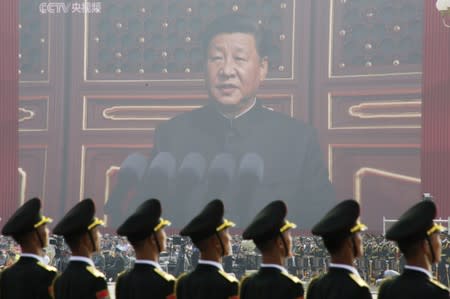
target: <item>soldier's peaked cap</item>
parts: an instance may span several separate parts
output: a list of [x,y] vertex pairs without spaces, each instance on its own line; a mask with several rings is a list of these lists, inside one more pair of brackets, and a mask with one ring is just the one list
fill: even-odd
[[434,201],[429,200],[423,200],[413,206],[400,216],[399,220],[392,225],[390,229],[386,233],[386,238],[389,240],[399,241],[408,240],[413,241],[423,239],[437,231],[445,231],[444,227],[438,224],[434,223],[433,219],[436,217],[437,211]]
[[137,241],[142,240],[166,226],[171,224],[170,221],[161,218],[162,211],[161,202],[157,199],[150,199],[145,201],[137,208],[135,212],[126,219],[123,224],[120,225],[117,230],[117,234],[122,236],[126,236],[131,241]]
[[47,223],[52,222],[52,219],[41,214],[41,200],[38,198],[32,198],[26,202],[19,208],[16,211],[9,219],[2,229],[2,234],[9,236],[14,235],[18,235],[29,232],[37,228],[42,225]]
[[367,226],[359,222],[360,211],[360,207],[357,201],[353,199],[348,199],[339,203],[328,212],[317,224],[313,226],[312,231],[313,235],[326,236],[345,236],[350,235],[357,232],[366,230]]
[[224,207],[223,202],[219,199],[214,199],[206,205],[202,211],[195,217],[180,231],[180,235],[185,236],[189,236],[193,242],[199,241],[205,239],[226,228],[236,226],[233,222],[223,218],[224,212]]
[[272,202],[267,205],[258,213],[250,224],[246,228],[243,233],[243,239],[251,239],[257,242],[262,242],[273,239],[281,233],[291,228],[295,228],[296,224],[288,221],[285,219],[287,214],[287,207],[285,203],[281,200],[277,200]]
[[103,221],[95,217],[95,205],[92,199],[88,198],[83,200],[78,203],[67,212],[62,219],[58,222],[53,231],[54,234],[66,236],[86,232],[100,225],[104,225]]

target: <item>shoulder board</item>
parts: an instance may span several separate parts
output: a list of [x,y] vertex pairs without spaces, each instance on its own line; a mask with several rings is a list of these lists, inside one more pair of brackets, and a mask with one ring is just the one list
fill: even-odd
[[449,291],[448,287],[447,287],[438,281],[434,279],[430,279],[430,282],[437,286],[438,287],[444,290]]
[[57,269],[55,267],[48,265],[45,264],[39,261],[38,260],[37,265],[38,265],[43,268],[47,270],[48,271],[57,272]]
[[189,274],[191,272],[184,272],[178,276],[177,280],[179,280],[183,278]]
[[218,272],[225,278],[230,282],[238,282],[238,281],[234,276],[227,273],[225,271],[219,270]]
[[323,277],[325,274],[326,273],[321,273],[323,274],[317,274],[313,276],[310,282],[311,283],[316,281]]
[[312,287],[316,285],[316,283],[318,283],[325,274],[326,273],[321,273],[323,274],[317,274],[313,276],[309,283],[307,287],[308,291],[312,289]]
[[396,278],[394,277],[389,277],[387,278],[383,278],[380,283],[380,286],[385,284],[389,284],[391,282]]
[[248,273],[244,274],[241,278],[240,283],[241,285],[248,279],[254,275],[254,273]]
[[157,268],[154,268],[154,270],[157,274],[165,279],[165,280],[170,281],[174,281],[175,279],[175,277],[170,274],[163,271]]
[[302,283],[302,281],[297,277],[286,272],[282,271],[281,273],[286,277],[293,281],[295,283]]
[[94,276],[96,277],[100,277],[105,278],[104,274],[95,268],[96,267],[91,266],[87,266],[86,269],[89,272]]
[[[184,279],[189,272],[183,272],[185,273],[180,274],[176,280],[175,282],[174,289],[175,293],[178,292],[178,286],[180,282]],[[176,295],[175,296],[176,298]]]
[[366,288],[370,287],[368,285],[363,279],[356,275],[352,273],[351,274],[350,272],[349,277],[361,287],[368,287]]
[[121,276],[122,276],[128,272],[128,270],[125,270],[121,271],[121,272],[117,274],[117,279],[121,278]]

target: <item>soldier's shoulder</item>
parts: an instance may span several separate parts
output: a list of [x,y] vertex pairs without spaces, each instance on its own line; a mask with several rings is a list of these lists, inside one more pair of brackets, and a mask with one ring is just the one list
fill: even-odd
[[251,279],[252,278],[255,276],[256,272],[249,272],[245,274],[241,277],[240,284],[242,285],[248,283]]
[[391,285],[396,281],[396,277],[388,277],[390,278],[385,278],[381,280],[380,285],[380,289],[383,288],[389,287]]
[[185,272],[181,274],[176,278],[177,282],[178,283],[179,283],[185,280],[189,277],[191,272]]
[[117,282],[125,277],[129,274],[130,270],[123,270],[125,271],[121,271],[117,276]]
[[296,283],[294,284],[299,284],[303,285],[305,283],[298,278],[298,277],[283,271],[284,272],[281,272],[283,277],[285,277],[291,282]]
[[325,273],[320,273],[322,274],[317,274],[313,276],[309,282],[309,286],[315,285],[315,284],[319,283],[322,278],[324,277]]
[[431,284],[437,288],[444,291],[448,293],[449,292],[449,288],[443,284],[438,281],[434,279],[430,279]]
[[226,272],[222,270],[218,270],[218,274],[219,273],[221,277],[225,278],[228,282],[233,283],[239,283],[239,282],[235,276]]
[[38,261],[36,264],[41,268],[44,269],[49,272],[55,272],[56,274],[57,270],[55,267],[54,267],[46,264],[42,262]]
[[3,267],[3,269],[1,269],[0,273],[6,273],[10,271],[11,269],[15,264],[13,264]]
[[154,268],[154,272],[160,277],[167,281],[175,281],[175,277],[172,275],[158,268]]
[[324,274],[317,274],[312,277],[307,286],[307,294],[309,294],[309,297],[313,297],[314,293],[314,291],[318,286],[320,289],[320,284],[321,278],[322,278]]
[[177,291],[181,288],[182,288],[185,283],[184,282],[188,277],[190,272],[184,272],[177,277],[175,281],[174,289]]
[[101,278],[105,279],[105,275],[100,271],[94,267],[92,266],[86,266],[86,269],[88,273],[89,273],[96,278]]
[[369,286],[366,281],[361,278],[360,276],[353,273],[349,273],[348,276],[349,274],[350,279],[360,287],[367,288],[369,288]]

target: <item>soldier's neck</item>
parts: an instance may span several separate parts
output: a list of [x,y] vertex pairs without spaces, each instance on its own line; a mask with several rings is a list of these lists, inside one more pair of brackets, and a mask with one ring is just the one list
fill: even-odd
[[21,252],[23,253],[32,254],[40,256],[44,256],[45,254],[44,249],[39,247],[33,246],[31,246],[21,245]]
[[422,268],[430,272],[432,271],[432,265],[431,263],[425,255],[417,255],[419,256],[410,257],[406,259],[406,264],[410,266],[413,266]]
[[80,256],[84,257],[91,258],[93,252],[89,251],[86,247],[82,246],[78,247],[80,248],[71,248],[72,256]]
[[282,266],[284,266],[285,258],[278,254],[263,254],[262,259],[262,263],[267,264],[274,264]]
[[354,260],[352,256],[350,255],[340,255],[336,254],[338,255],[331,255],[331,263],[337,264],[341,264],[348,265],[353,267],[354,266],[353,264]]
[[151,250],[140,248],[135,248],[136,259],[143,260],[150,260],[156,262],[160,261],[159,260],[159,255],[155,250]]
[[222,263],[222,256],[217,253],[218,252],[212,251],[201,251],[200,258],[203,260],[207,260],[216,262],[221,263]]

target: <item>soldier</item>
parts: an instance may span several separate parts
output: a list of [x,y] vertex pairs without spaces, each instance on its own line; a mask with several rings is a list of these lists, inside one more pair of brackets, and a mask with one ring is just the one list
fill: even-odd
[[273,298],[282,299],[290,299],[303,298],[304,294],[304,289],[300,279],[290,274],[283,266],[287,258],[292,256],[291,248],[292,240],[290,232],[290,228],[295,228],[296,224],[285,220],[287,212],[286,204],[282,201],[273,201],[261,210],[243,233],[243,238],[248,240],[252,239],[262,254],[262,261],[261,266],[257,273],[243,278],[241,286],[240,295],[240,299],[269,299]]
[[99,251],[99,245],[101,236],[98,227],[104,224],[103,221],[95,217],[95,207],[94,202],[90,199],[85,199],[80,202],[71,209],[59,222],[54,229],[53,233],[63,236],[72,253],[67,267],[62,274],[55,279],[54,286],[54,297],[57,299],[98,299],[109,298],[109,294],[106,281],[103,273],[96,269],[91,257],[93,253]]
[[231,237],[228,232],[228,228],[234,226],[234,223],[223,218],[224,212],[224,207],[221,200],[216,199],[207,204],[204,209],[181,230],[180,234],[183,236],[189,236],[194,244],[200,251],[200,257],[197,267],[190,273],[181,275],[178,280],[176,286],[176,299],[238,299],[238,280],[233,276],[223,271],[222,264],[222,257],[231,254]]
[[174,289],[175,277],[163,271],[158,262],[160,253],[166,250],[166,235],[164,229],[165,226],[170,225],[170,221],[160,218],[162,211],[160,202],[156,199],[151,199],[142,203],[131,216],[129,216],[117,230],[118,235],[125,236],[134,248],[136,256],[136,260],[132,269],[119,275],[116,285],[116,299],[135,299],[146,298],[159,299],[174,298]]
[[368,228],[365,225],[359,222],[360,208],[358,203],[355,200],[349,199],[338,204],[325,215],[312,229],[312,234],[321,236],[325,246],[331,256],[331,260],[328,272],[313,279],[308,287],[307,294],[307,299],[351,298],[354,299],[370,299],[372,298],[368,284],[362,279],[353,264],[356,258],[363,256],[362,239],[360,233]]
[[52,221],[50,218],[41,215],[41,201],[37,198],[32,198],[21,206],[11,217],[2,229],[2,235],[11,236],[20,246],[22,252],[18,261],[3,271],[0,277],[0,298],[5,299],[51,298],[51,285],[57,273],[56,268],[46,265],[43,258],[44,253],[44,249],[48,244],[48,230],[46,224]]
[[434,223],[433,220],[436,216],[436,205],[430,200],[424,200],[415,205],[405,212],[395,224],[387,231],[386,236],[388,240],[396,241],[406,260],[403,273],[398,277],[384,281],[380,287],[378,299],[388,299],[393,298],[398,299],[407,298],[411,299],[426,298],[438,299],[442,298],[449,299],[449,291],[447,288],[432,277],[431,270],[432,264],[440,262],[441,256],[441,243],[439,233],[445,229],[442,226]]

